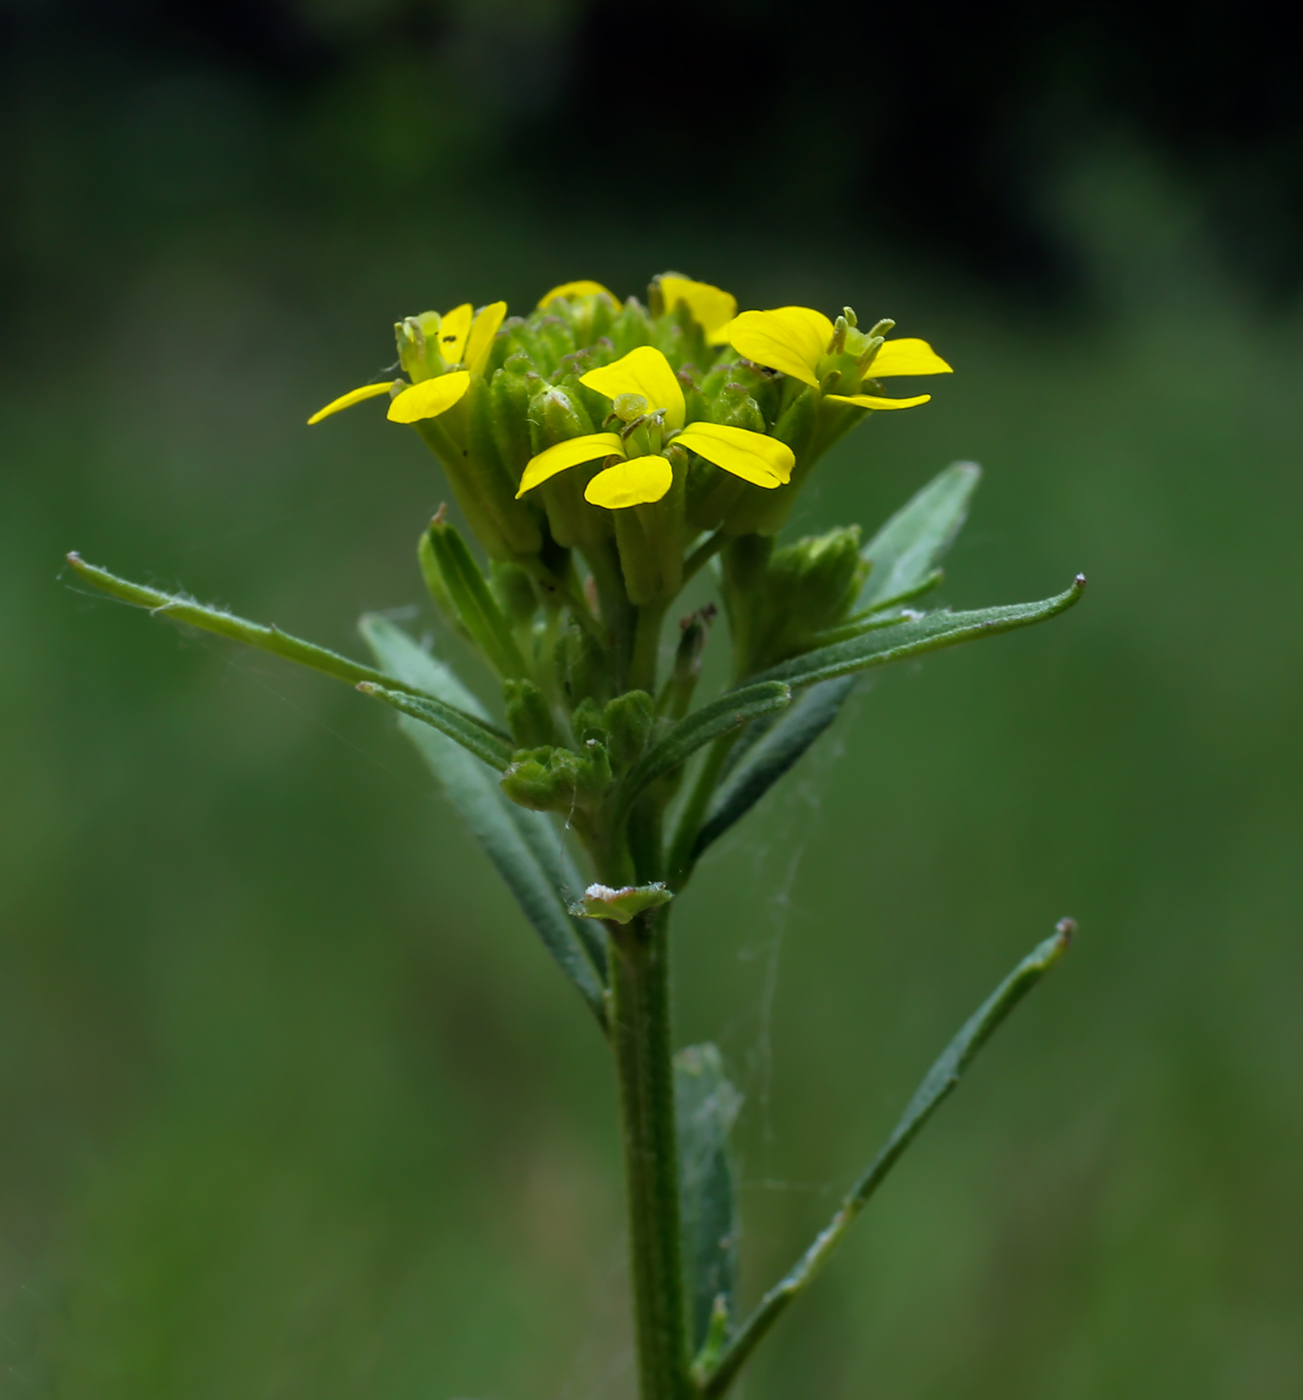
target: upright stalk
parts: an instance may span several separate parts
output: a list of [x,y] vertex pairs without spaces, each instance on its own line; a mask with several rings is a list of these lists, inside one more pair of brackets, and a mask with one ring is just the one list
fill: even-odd
[[679,1193],[669,996],[668,920],[660,909],[638,917],[626,926],[610,924],[611,1036],[616,1062],[628,1199],[630,1264],[641,1400],[691,1400],[696,1390],[690,1378],[685,1306],[681,1270]]

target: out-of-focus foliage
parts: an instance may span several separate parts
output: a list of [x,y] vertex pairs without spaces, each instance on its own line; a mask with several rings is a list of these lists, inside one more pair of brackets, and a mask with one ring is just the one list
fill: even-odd
[[[716,200],[646,214],[627,194],[576,206],[570,187],[633,178],[585,140],[573,66],[602,10],[318,4],[277,11],[280,37],[234,8],[224,38],[143,6],[106,21],[11,0],[3,19],[23,41],[7,109],[0,553],[6,668],[0,703],[0,1396],[68,1400],[386,1400],[413,1394],[602,1397],[629,1394],[613,1096],[591,1024],[381,711],[342,687],[171,629],[59,585],[65,549],[364,655],[352,624],[361,611],[413,608],[406,625],[429,628],[412,542],[443,494],[427,453],[360,414],[311,435],[301,421],[333,392],[389,362],[388,321],[417,308],[530,295],[571,275],[634,291],[648,268],[677,265],[760,306],[846,296],[926,335],[959,370],[927,414],[886,416],[823,462],[793,532],[880,521],[950,459],[979,459],[987,473],[943,590],[956,607],[1046,594],[1083,567],[1092,592],[1070,619],[886,677],[852,705],[803,775],[721,841],[700,872],[678,930],[680,1043],[717,1040],[741,1088],[742,1294],[752,1299],[794,1256],[871,1153],[936,1051],[1005,969],[1065,912],[1081,921],[1078,949],[994,1045],[755,1368],[748,1394],[1072,1400],[1087,1396],[1294,1397],[1303,1383],[1297,1182],[1303,1161],[1297,862],[1303,742],[1298,731],[1303,327],[1294,306],[1235,273],[1210,183],[1170,159],[1146,120],[1078,122],[1013,201],[1075,268],[1053,312],[955,268],[987,264],[952,241],[925,255],[889,211],[772,209],[742,236]],[[776,149],[739,91],[700,100],[717,170],[769,153],[793,191],[822,168]],[[870,109],[847,105],[834,140],[878,153]],[[668,51],[648,40],[638,68],[653,93]],[[1262,237],[1293,238],[1287,212],[1266,205]],[[777,87],[796,111],[809,74]]]

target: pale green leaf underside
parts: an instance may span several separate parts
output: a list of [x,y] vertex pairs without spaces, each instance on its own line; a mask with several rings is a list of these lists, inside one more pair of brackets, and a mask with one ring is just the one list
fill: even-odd
[[886,605],[890,600],[908,597],[927,584],[964,523],[972,494],[981,480],[981,469],[974,463],[958,462],[943,470],[885,523],[861,553],[873,566],[855,606],[855,612]]
[[689,1304],[693,1352],[699,1351],[707,1336],[715,1299],[723,1295],[733,1316],[737,1265],[737,1226],[734,1180],[728,1139],[741,1105],[741,1096],[726,1077],[718,1048],[713,1043],[685,1048],[675,1056],[675,1093],[680,1169],[681,1229],[684,1278]]
[[[601,1021],[605,1020],[604,989],[605,953],[596,926],[570,917],[567,906],[577,898],[584,884],[546,815],[523,809],[505,799],[492,770],[430,724],[404,714],[399,724],[421,753],[453,806],[468,824],[550,952]],[[387,620],[373,615],[362,618],[361,631],[384,671],[446,704],[483,718],[482,706],[449,669]]]

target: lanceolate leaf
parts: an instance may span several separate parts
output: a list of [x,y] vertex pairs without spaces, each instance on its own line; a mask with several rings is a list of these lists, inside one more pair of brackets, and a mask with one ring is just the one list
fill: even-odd
[[[405,715],[399,724],[418,748],[450,801],[470,827],[553,956],[603,1024],[605,1020],[604,987],[605,954],[598,925],[570,917],[567,906],[577,898],[584,885],[546,815],[520,808],[505,799],[491,770],[436,728]],[[361,632],[386,671],[461,710],[482,714],[480,706],[449,669],[385,619],[373,616],[362,619]]]
[[856,611],[886,606],[893,601],[917,596],[950,546],[966,518],[969,501],[981,478],[981,469],[974,463],[958,462],[945,469],[887,521],[861,553],[873,566],[856,605]]
[[383,701],[408,716],[431,726],[498,771],[503,772],[511,764],[514,748],[508,737],[475,716],[430,696],[412,696],[371,682],[363,682],[357,687],[360,691]]
[[1060,614],[1079,601],[1087,580],[1079,574],[1071,587],[1060,594],[1040,602],[960,612],[941,610],[842,642],[821,647],[783,663],[762,674],[757,680],[783,681],[796,688],[980,638],[1031,625]]
[[744,1324],[736,1331],[706,1373],[698,1376],[701,1395],[707,1400],[722,1396],[748,1357],[793,1299],[809,1285],[897,1160],[935,1110],[957,1086],[965,1070],[997,1027],[1067,951],[1075,932],[1075,923],[1068,918],[1059,922],[1055,933],[1026,956],[972,1015],[930,1069],[882,1149],[842,1201],[836,1213],[788,1274],[766,1293]]
[[740,818],[781,778],[829,727],[856,684],[856,677],[846,676],[817,685],[805,692],[740,754],[717,791],[691,851],[693,861]]
[[733,1173],[728,1137],[741,1105],[741,1096],[725,1076],[719,1049],[711,1043],[684,1049],[675,1057],[675,1093],[680,1169],[681,1234],[685,1290],[688,1298],[693,1353],[699,1351],[706,1339],[717,1298],[724,1298],[730,1317],[735,1313],[734,1300],[737,1266],[737,1224]]
[[626,778],[620,806],[625,812],[646,786],[683,763],[699,748],[724,734],[762,716],[786,707],[791,702],[791,688],[780,680],[767,680],[739,688],[700,708],[679,721],[662,740],[642,758]]

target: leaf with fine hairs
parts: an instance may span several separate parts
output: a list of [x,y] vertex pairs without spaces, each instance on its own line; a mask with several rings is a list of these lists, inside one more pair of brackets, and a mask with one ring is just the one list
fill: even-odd
[[[567,909],[583,888],[584,883],[546,815],[523,809],[505,799],[492,770],[436,727],[404,713],[399,725],[417,747],[449,800],[464,819],[511,890],[546,947],[601,1022],[605,1026],[605,951],[597,925],[571,917]],[[482,706],[448,668],[386,619],[371,615],[361,619],[361,631],[384,671],[440,701],[483,719]]]

